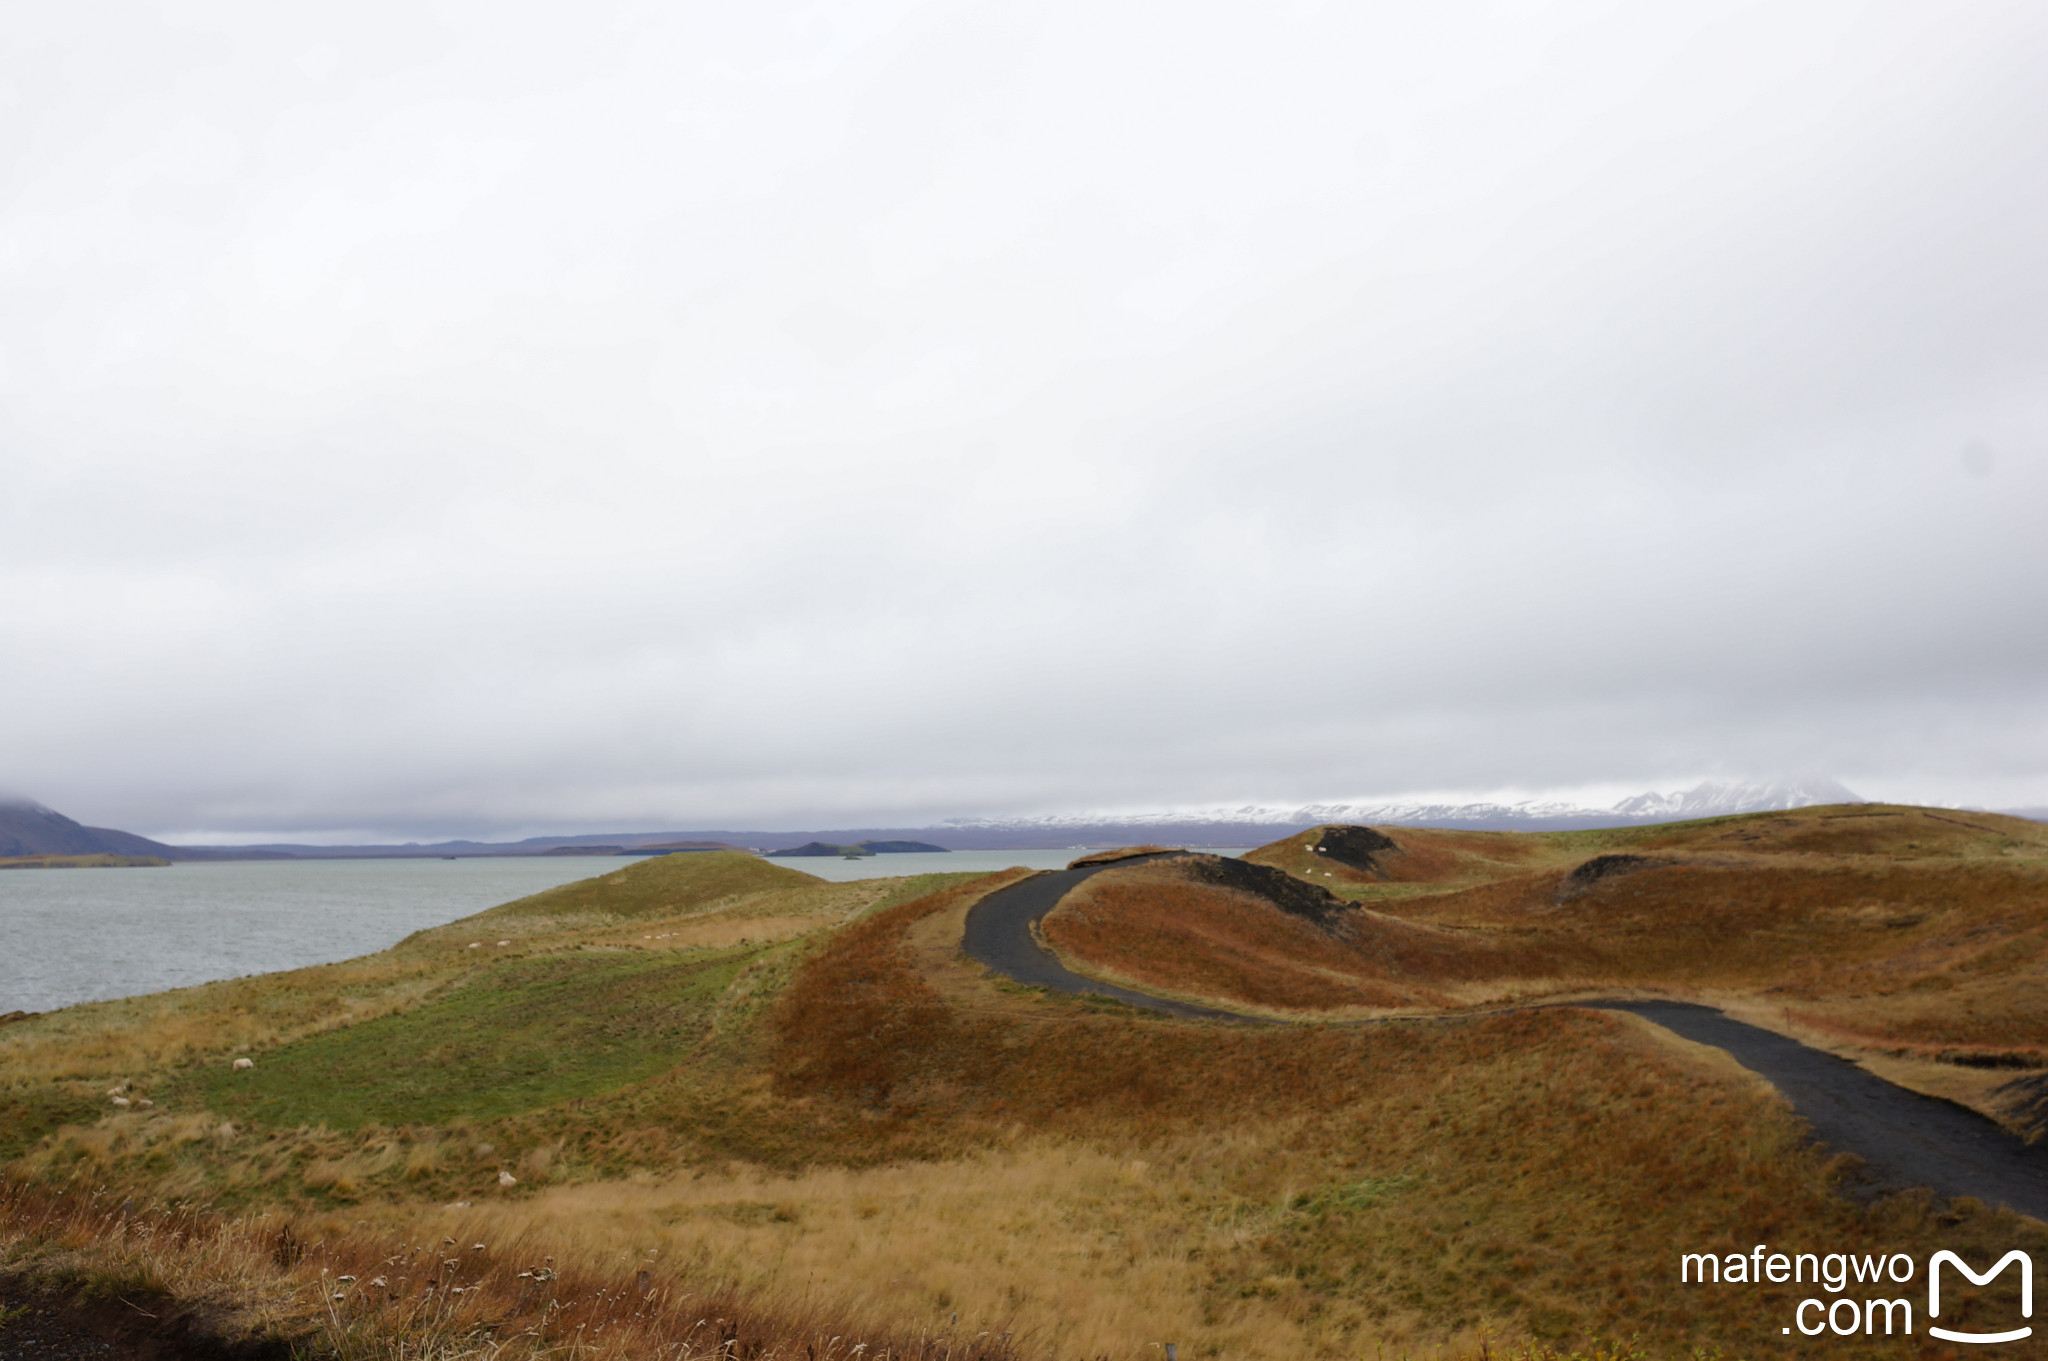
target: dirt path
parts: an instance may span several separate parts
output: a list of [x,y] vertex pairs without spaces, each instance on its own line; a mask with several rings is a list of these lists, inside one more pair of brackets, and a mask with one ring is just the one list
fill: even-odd
[[[1765,1029],[1739,1022],[1710,1007],[1680,1002],[1631,1000],[1574,1004],[1629,1012],[1689,1040],[1717,1047],[1773,1085],[1811,1126],[1818,1142],[1863,1159],[1865,1178],[1882,1189],[1928,1187],[1943,1198],[1970,1196],[2048,1223],[2048,1141],[2032,1147],[1987,1118],[1958,1105],[1902,1089],[1848,1061]],[[1259,1019],[1153,996],[1093,980],[1067,970],[1038,940],[1032,928],[1078,883],[1109,865],[1039,874],[985,898],[968,913],[962,947],[971,958],[1019,982],[1071,993],[1100,995],[1184,1018],[1253,1022]]]

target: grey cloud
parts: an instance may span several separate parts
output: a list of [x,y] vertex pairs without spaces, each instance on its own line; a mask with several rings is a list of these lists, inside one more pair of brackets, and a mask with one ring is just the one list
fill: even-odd
[[1700,775],[1817,769],[1884,796],[2048,804],[2048,546],[2048,361],[2043,19],[2006,4],[1919,11],[1816,3],[1719,14],[1566,7],[934,6],[750,7],[364,6],[321,20],[257,5],[39,12],[0,48],[0,572],[11,629],[0,780],[90,822],[154,830],[494,833],[586,825],[792,825],[1050,809],[1360,798],[1422,790],[1677,785]]

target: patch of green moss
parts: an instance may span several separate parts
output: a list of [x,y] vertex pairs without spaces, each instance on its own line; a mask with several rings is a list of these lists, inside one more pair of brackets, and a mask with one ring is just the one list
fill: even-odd
[[613,1090],[656,1075],[681,1061],[708,1030],[711,1007],[734,981],[746,957],[622,956],[580,952],[498,966],[422,1007],[314,1036],[256,1056],[256,1068],[237,1072],[223,1064],[192,1076],[193,1094],[210,1109],[240,1120],[274,1126],[312,1125],[351,1130],[365,1124],[412,1125],[507,1116]]

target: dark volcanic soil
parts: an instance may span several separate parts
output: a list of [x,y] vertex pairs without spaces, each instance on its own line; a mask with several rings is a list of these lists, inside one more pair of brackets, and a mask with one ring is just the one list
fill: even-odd
[[1328,828],[1313,847],[1315,852],[1359,871],[1376,874],[1385,874],[1376,857],[1379,853],[1399,850],[1398,844],[1390,838],[1367,826],[1348,825]]
[[206,1319],[172,1303],[146,1296],[138,1299],[107,1298],[84,1303],[61,1300],[23,1288],[18,1282],[0,1278],[0,1361],[290,1361],[293,1349],[284,1341],[232,1342],[221,1338]]
[[1560,883],[1557,892],[1557,900],[1560,905],[1586,893],[1603,880],[1654,868],[1670,863],[1666,860],[1632,854],[1617,853],[1597,856],[1575,867]]
[[1309,921],[1330,934],[1346,934],[1342,927],[1348,916],[1356,914],[1354,906],[1323,888],[1279,869],[1240,860],[1207,855],[1190,855],[1174,863],[1174,870],[1197,882],[1249,893],[1269,902],[1280,911]]

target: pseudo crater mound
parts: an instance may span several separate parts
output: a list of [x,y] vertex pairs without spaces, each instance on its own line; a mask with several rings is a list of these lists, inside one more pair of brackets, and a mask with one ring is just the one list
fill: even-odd
[[1048,944],[1083,968],[1164,994],[1206,997],[1251,1007],[1290,1010],[1440,1006],[1451,1002],[1443,981],[1488,972],[1495,964],[1450,932],[1401,920],[1347,901],[1322,886],[1268,866],[1200,854],[1112,868],[1087,880],[1046,917],[1041,929]]
[[1222,1008],[1337,1014],[1646,992],[1772,1011],[1781,1023],[1865,1050],[1962,1069],[2048,1068],[2048,1002],[2034,980],[2048,946],[2048,830],[2021,818],[1885,805],[1840,805],[1637,828],[1538,834],[1337,826],[1309,829],[1229,861],[1199,854],[1112,867],[1082,884],[1042,923],[1045,940],[1079,972]]

